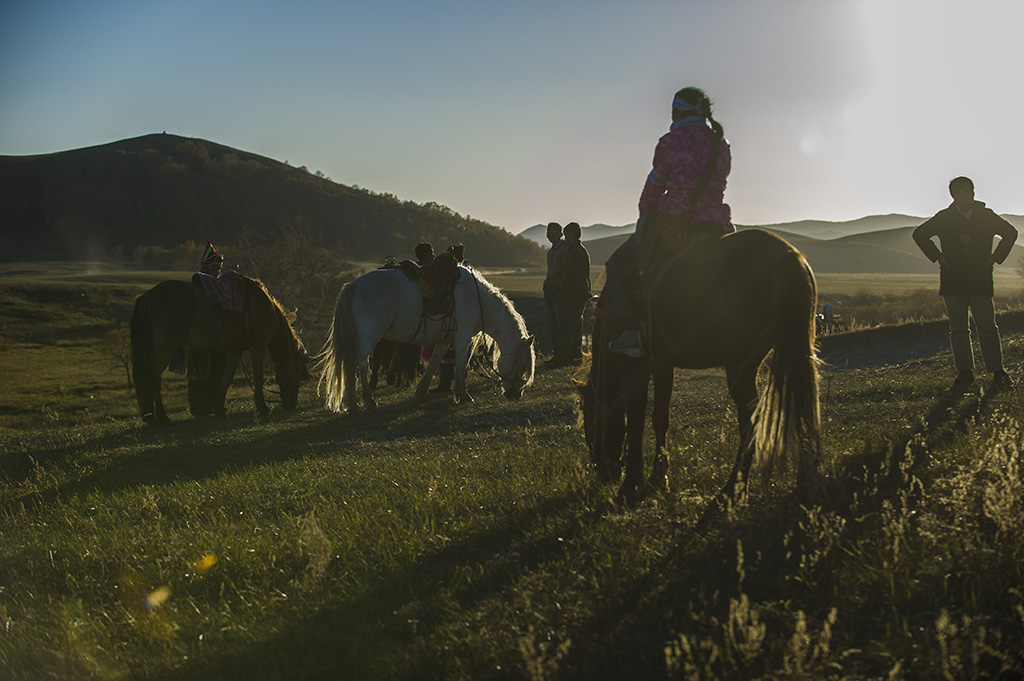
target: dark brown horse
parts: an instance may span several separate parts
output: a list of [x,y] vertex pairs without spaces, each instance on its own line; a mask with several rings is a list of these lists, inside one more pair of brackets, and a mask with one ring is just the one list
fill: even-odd
[[[820,426],[814,322],[816,287],[814,276],[803,255],[783,239],[763,230],[752,229],[721,237],[699,237],[686,248],[655,265],[645,281],[648,355],[640,360],[609,352],[607,326],[598,320],[593,333],[593,353],[587,382],[581,386],[581,413],[592,458],[602,479],[614,481],[622,477],[622,450],[626,440],[625,476],[619,491],[620,500],[638,501],[651,489],[665,488],[668,464],[666,442],[674,369],[724,367],[730,394],[736,404],[741,445],[731,475],[712,504],[723,505],[742,495],[755,457],[765,478],[790,455],[795,460],[800,495],[813,498],[819,491]],[[649,481],[645,484],[642,445],[648,386],[654,380],[653,424],[657,451]],[[764,394],[759,397],[756,383],[759,369],[771,352]]]
[[203,351],[228,352],[225,369],[214,398],[214,413],[223,415],[225,395],[243,351],[249,351],[252,362],[255,406],[260,416],[269,413],[263,395],[263,358],[269,352],[281,392],[282,407],[287,410],[296,407],[299,386],[308,375],[307,367],[309,358],[291,325],[289,316],[258,280],[245,278],[249,314],[224,310],[220,305],[210,307],[201,286],[196,283],[177,281],[162,282],[137,298],[133,310],[130,327],[133,372],[141,417],[146,422],[168,421],[161,397],[161,376],[175,350],[182,347]]

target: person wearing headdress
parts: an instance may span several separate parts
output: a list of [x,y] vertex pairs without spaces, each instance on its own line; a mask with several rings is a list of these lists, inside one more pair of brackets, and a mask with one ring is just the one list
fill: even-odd
[[199,271],[201,273],[216,277],[221,274],[223,266],[223,256],[219,253],[211,242],[207,241],[201,260]]
[[[193,349],[188,352],[188,400],[190,412],[196,417],[203,417],[212,413],[214,406],[214,397],[225,369],[227,355],[226,351],[207,352]],[[225,309],[245,310],[241,303],[236,302],[238,289],[229,282],[229,278],[221,279],[224,258],[208,239],[202,253],[199,270],[193,276],[193,281],[201,286],[209,304],[218,303]],[[234,300],[227,292],[235,292]]]
[[634,295],[635,279],[656,260],[659,241],[662,235],[678,233],[686,235],[706,232],[724,234],[735,232],[729,205],[724,200],[724,193],[731,166],[731,151],[721,126],[713,117],[711,100],[700,88],[688,87],[677,91],[672,101],[670,130],[658,140],[654,155],[653,167],[646,180],[639,202],[639,218],[635,234],[614,253],[606,264],[606,282],[598,314],[611,328],[622,332],[609,343],[609,350],[638,358],[645,354],[641,336],[639,303]]

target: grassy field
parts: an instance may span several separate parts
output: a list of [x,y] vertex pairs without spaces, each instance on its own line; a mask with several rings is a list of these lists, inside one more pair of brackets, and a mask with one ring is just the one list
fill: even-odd
[[[828,500],[822,507],[800,508],[785,475],[767,487],[755,482],[749,501],[709,529],[697,530],[697,517],[729,472],[738,441],[721,371],[680,372],[674,399],[669,492],[632,510],[614,505],[614,490],[596,482],[576,420],[570,370],[541,371],[522,402],[507,403],[478,375],[468,384],[477,401],[461,408],[440,397],[414,407],[409,390],[383,389],[378,411],[343,417],[324,410],[313,385],[303,390],[298,411],[256,420],[249,387],[236,380],[224,420],[189,420],[182,377],[164,375],[172,426],[143,428],[106,334],[127,316],[121,305],[165,275],[53,273],[1,277],[0,414],[0,679],[298,679],[302,678],[407,679],[918,679],[1021,678],[1024,673],[1024,413],[1019,390],[992,394],[985,383],[951,393],[949,353],[900,366],[824,373],[822,393]],[[1024,336],[1003,338],[1008,368],[1019,376],[1024,359]]]

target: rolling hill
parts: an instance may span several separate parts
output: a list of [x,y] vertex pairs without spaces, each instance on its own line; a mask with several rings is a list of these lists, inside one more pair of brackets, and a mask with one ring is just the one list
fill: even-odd
[[[797,233],[768,227],[764,228],[781,236],[803,252],[816,273],[857,274],[937,274],[937,266],[926,259],[911,238],[915,226],[860,233],[836,239],[818,239]],[[629,234],[596,239],[586,243],[592,263],[603,263]],[[1024,255],[1024,247],[1018,242],[1002,267],[1013,267]]]
[[[751,227],[758,227],[769,230],[781,235],[794,235],[821,240],[841,239],[867,233],[890,231],[905,227],[913,228],[925,221],[927,217],[918,217],[900,214],[868,216],[848,221],[835,222],[816,220],[807,220],[785,223],[777,223],[761,225],[736,225],[739,229]],[[581,227],[583,242],[589,242],[604,238],[627,235],[635,231],[635,222],[627,225],[616,227],[600,224]],[[546,225],[539,224],[522,231],[520,235],[535,241],[546,248],[550,245],[546,238]],[[1007,220],[1019,230],[1024,232],[1024,216],[1003,213],[1002,217]]]
[[382,261],[385,256],[410,257],[417,242],[429,239],[440,249],[451,243],[465,243],[470,261],[483,265],[527,265],[544,263],[544,251],[531,241],[484,222],[462,216],[436,202],[423,205],[336,183],[318,173],[209,141],[166,134],[153,134],[93,147],[37,156],[0,156],[0,257],[1,261],[109,259],[113,251],[128,254],[137,246],[175,247],[185,242],[211,240],[218,244],[235,244],[244,230],[260,236],[287,224],[301,223],[321,236],[327,244],[340,248],[349,260]]

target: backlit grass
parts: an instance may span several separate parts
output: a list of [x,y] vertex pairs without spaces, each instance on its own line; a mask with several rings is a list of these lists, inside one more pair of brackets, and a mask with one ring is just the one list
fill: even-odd
[[[1024,662],[1022,412],[1019,392],[992,393],[984,383],[952,393],[949,353],[895,367],[827,372],[821,381],[828,498],[820,508],[796,505],[789,476],[766,488],[754,480],[750,500],[707,529],[697,529],[699,514],[729,473],[736,446],[735,414],[720,371],[679,372],[674,396],[669,493],[629,510],[614,504],[614,489],[596,483],[573,412],[574,391],[569,370],[542,371],[522,402],[506,402],[478,375],[469,383],[476,402],[458,407],[442,396],[414,406],[409,390],[381,389],[379,410],[344,417],[329,413],[308,385],[295,412],[257,420],[244,379],[235,383],[224,420],[188,419],[182,378],[167,381],[170,427],[143,428],[121,373],[104,362],[97,337],[52,345],[20,342],[0,354],[5,379],[0,392],[0,677],[15,679],[205,678],[858,679],[1015,678]],[[1018,374],[1024,355],[1021,336],[1003,341],[1009,369]]]

